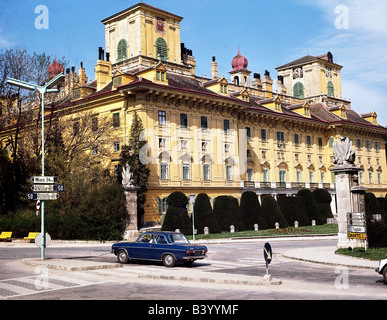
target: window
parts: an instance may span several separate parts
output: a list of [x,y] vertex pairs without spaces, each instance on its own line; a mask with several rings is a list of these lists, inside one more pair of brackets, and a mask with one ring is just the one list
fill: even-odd
[[323,172],[321,172],[321,183],[324,183],[325,181],[325,173]]
[[379,171],[377,175],[378,179],[378,184],[379,184],[383,183],[381,181],[381,174]]
[[332,148],[333,147],[334,139],[333,137],[330,137],[328,143],[329,147]]
[[372,184],[373,182],[372,172],[369,172],[369,184]]
[[180,126],[184,128],[187,128],[188,125],[187,114],[183,113],[180,113]]
[[357,139],[357,149],[361,149],[361,140],[359,139]]
[[126,40],[122,39],[121,39],[118,44],[117,49],[117,60],[122,60],[127,58],[127,44]]
[[312,183],[313,183],[314,177],[314,173],[315,172],[311,171],[309,173],[309,182]]
[[181,150],[187,150],[187,146],[188,142],[187,140],[181,140]]
[[186,163],[184,163],[183,166],[183,180],[189,180],[190,178],[190,165]]
[[207,151],[208,143],[204,141],[202,141],[202,150],[203,152]]
[[166,139],[164,138],[159,138],[159,148],[165,148],[166,146]]
[[166,212],[167,210],[167,197],[163,198],[157,198],[157,204],[158,210],[158,214],[160,214],[160,215]]
[[249,168],[247,170],[247,181],[252,181],[253,173],[253,169]]
[[295,145],[299,145],[299,135],[298,134],[294,134],[294,141]]
[[201,116],[201,129],[206,129],[208,128],[207,117],[203,116]]
[[364,183],[364,176],[362,171],[360,171],[359,174],[359,181],[360,183]]
[[307,137],[306,135],[306,143],[308,147],[311,147],[312,145],[312,137],[308,135]]
[[156,71],[156,80],[158,81],[165,82],[165,72],[161,71]]
[[323,142],[321,137],[319,137],[318,140],[318,144],[319,148],[322,148],[323,146]]
[[232,181],[232,166],[228,165],[227,167],[226,165],[226,180],[228,181]]
[[75,136],[79,134],[79,132],[80,126],[79,121],[75,121],[73,124],[73,135]]
[[210,168],[209,164],[203,164],[203,180],[210,180]]
[[280,143],[284,143],[284,132],[277,131],[277,142]]
[[301,171],[298,170],[296,173],[296,177],[297,183],[301,183]]
[[227,133],[229,132],[230,128],[230,123],[228,119],[224,119],[224,132]]
[[93,118],[92,119],[92,131],[94,132],[98,131],[98,119],[99,118],[95,117]]
[[367,149],[368,151],[372,148],[370,146],[370,142],[368,139],[366,142]]
[[166,163],[161,163],[160,166],[160,177],[163,181],[164,180],[168,179],[168,164]]
[[262,175],[263,173],[263,181],[264,183],[268,183],[269,181],[269,174],[268,169],[263,169]]
[[166,125],[166,112],[164,111],[159,110],[158,113],[158,117],[159,125]]
[[246,129],[246,136],[248,139],[251,138],[251,128],[249,127],[244,128]]
[[275,102],[275,110],[280,111],[281,111],[281,103],[277,102]]
[[265,129],[261,129],[261,139],[262,141],[266,141],[266,130]]
[[327,95],[328,97],[332,97],[333,99],[334,95],[334,86],[332,82],[330,80],[327,84]]
[[279,170],[279,176],[280,186],[283,187],[286,183],[286,171],[284,170]]
[[116,128],[120,127],[120,114],[118,113],[113,113],[113,127]]
[[304,115],[306,116],[310,116],[310,109],[306,107],[304,109]]
[[375,142],[375,150],[378,151],[379,151],[379,143],[377,142]]
[[221,94],[222,93],[227,94],[227,85],[225,85],[221,84],[220,87]]
[[166,61],[168,58],[168,50],[166,41],[162,38],[158,38],[156,41],[156,58],[161,59],[159,60]]
[[114,141],[113,144],[113,148],[114,152],[116,152],[120,151],[120,141]]
[[300,82],[298,82],[294,85],[293,90],[293,96],[297,98],[303,99],[304,97],[304,87],[302,83]]

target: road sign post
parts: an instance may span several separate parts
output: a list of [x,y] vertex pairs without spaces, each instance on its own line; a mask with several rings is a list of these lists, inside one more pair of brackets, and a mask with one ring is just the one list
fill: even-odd
[[347,238],[349,239],[353,239],[350,241],[355,241],[359,240],[364,241],[365,250],[367,251],[367,243],[366,224],[366,220],[365,213],[363,212],[351,212],[347,213]]

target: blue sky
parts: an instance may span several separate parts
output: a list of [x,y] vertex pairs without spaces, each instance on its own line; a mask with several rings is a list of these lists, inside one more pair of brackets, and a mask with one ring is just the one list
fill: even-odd
[[[197,63],[196,74],[210,76],[210,65],[212,56],[216,56],[220,75],[224,74],[228,78],[232,59],[237,53],[239,44],[241,53],[249,59],[249,71],[263,74],[265,70],[269,70],[274,80],[277,76],[276,67],[301,57],[307,54],[318,55],[331,51],[335,62],[344,66],[342,70],[343,98],[351,99],[353,109],[359,113],[364,113],[375,110],[382,125],[387,125],[387,111],[385,107],[387,93],[387,0],[247,0],[243,1],[229,0],[147,0],[146,3],[184,17],[181,23],[181,40],[188,48],[192,49]],[[26,0],[10,1],[0,0],[0,49],[16,47],[26,48],[30,53],[37,52],[66,57],[72,66],[78,67],[83,60],[88,78],[94,80],[94,66],[98,57],[98,46],[104,46],[104,27],[100,20],[140,2],[128,0],[65,0],[61,1],[47,0]],[[39,14],[35,13],[35,8],[40,5],[48,6],[48,29],[35,29],[35,20]],[[335,11],[339,7],[347,10],[348,15],[343,16],[343,11]],[[348,20],[338,20],[344,16]]]

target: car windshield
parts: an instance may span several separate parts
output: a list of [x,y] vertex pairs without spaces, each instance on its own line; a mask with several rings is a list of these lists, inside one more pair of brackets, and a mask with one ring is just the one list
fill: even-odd
[[185,236],[182,234],[177,233],[173,234],[169,234],[169,237],[172,243],[189,243],[189,242]]

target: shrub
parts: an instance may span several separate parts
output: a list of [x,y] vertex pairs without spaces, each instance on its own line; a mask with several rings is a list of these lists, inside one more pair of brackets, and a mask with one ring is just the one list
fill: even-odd
[[309,221],[304,205],[303,200],[299,197],[279,197],[277,202],[289,226],[293,226],[295,221],[298,221],[299,226],[304,226],[309,225]]
[[190,217],[189,219],[187,208],[188,200],[185,194],[179,191],[177,191],[170,194],[167,199],[168,208],[165,216],[161,230],[164,231],[173,231],[179,229],[181,233],[188,234],[192,234],[192,223]]
[[326,223],[326,219],[329,218],[333,218],[333,216],[330,204],[332,200],[331,196],[327,190],[323,189],[315,189],[312,193],[315,199],[318,208],[320,212],[321,217],[324,221],[324,223]]
[[235,229],[241,231],[239,230],[244,230],[244,225],[240,215],[239,207],[237,199],[231,196],[220,196],[215,199],[213,212],[217,222],[222,232],[223,231],[230,231],[230,225],[234,225]]
[[297,196],[301,197],[303,201],[309,220],[309,225],[313,219],[314,220],[315,220],[317,225],[321,225],[325,223],[323,218],[321,216],[320,211],[317,206],[317,204],[314,197],[312,193],[309,189],[302,189],[298,191]]
[[253,230],[254,224],[258,224],[260,231],[267,228],[265,219],[262,211],[260,203],[259,205],[258,197],[256,193],[252,191],[247,191],[242,194],[240,205],[240,211],[246,230]]
[[210,201],[208,195],[204,193],[199,193],[195,199],[194,212],[194,219],[195,227],[198,231],[198,235],[204,233],[204,228],[208,226],[210,233],[218,233],[221,231],[214,216]]
[[276,200],[271,196],[265,196],[262,201],[261,205],[263,213],[265,217],[267,228],[271,229],[275,227],[275,223],[278,222],[281,229],[282,228],[288,227],[288,224]]

